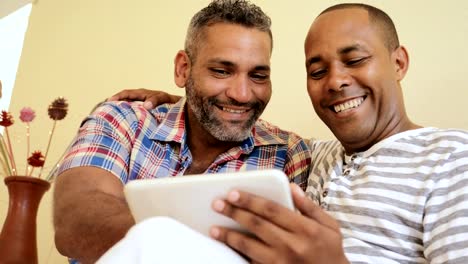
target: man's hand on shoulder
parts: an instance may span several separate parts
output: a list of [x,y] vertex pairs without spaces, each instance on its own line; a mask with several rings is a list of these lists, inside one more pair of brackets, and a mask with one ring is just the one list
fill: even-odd
[[119,92],[107,99],[107,101],[144,101],[143,106],[148,110],[152,109],[159,105],[167,103],[175,103],[182,97],[175,95],[169,94],[165,92],[161,91],[145,89],[141,88],[139,89],[126,89]]

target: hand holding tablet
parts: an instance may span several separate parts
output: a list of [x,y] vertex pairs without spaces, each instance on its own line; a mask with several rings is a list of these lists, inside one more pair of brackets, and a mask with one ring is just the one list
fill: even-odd
[[230,190],[236,189],[252,193],[274,201],[292,210],[294,208],[291,195],[288,178],[281,170],[263,170],[213,174],[191,175],[145,180],[135,180],[128,183],[124,189],[125,195],[131,211],[137,223],[152,216],[168,216],[208,236],[210,226],[214,225],[243,230],[239,224],[227,217],[216,213],[211,207],[212,202],[217,198],[224,198]]

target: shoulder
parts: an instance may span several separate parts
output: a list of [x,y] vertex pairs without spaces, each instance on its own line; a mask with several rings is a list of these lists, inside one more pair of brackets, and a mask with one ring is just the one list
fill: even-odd
[[119,139],[119,140],[124,139],[132,141],[141,135],[147,135],[159,125],[158,120],[152,112],[144,108],[142,104],[138,102],[128,102],[120,101],[118,102],[106,102],[97,107],[91,114],[84,119],[80,127],[80,134],[89,136],[96,135],[99,137],[106,135],[114,140]]
[[456,181],[456,177],[468,178],[468,166],[466,165],[468,160],[468,131],[457,129],[444,129],[428,127],[416,130],[397,140],[391,147],[400,150],[398,157],[405,160],[408,164],[419,165],[414,168],[420,171],[429,172],[430,180],[439,181],[440,185]]
[[340,142],[337,140],[322,140],[313,138],[306,141],[310,149],[313,161],[321,160],[325,158],[326,157],[332,156],[334,157],[338,156],[340,157],[344,155],[344,149]]
[[141,103],[135,102],[130,102],[119,101],[115,102],[107,102],[103,103],[95,109],[95,111],[91,114],[89,118],[101,118],[108,121],[115,122],[125,119],[137,119],[142,116],[144,117],[148,115],[149,111],[144,108]]
[[312,139],[307,139],[306,141],[309,146],[311,150],[323,150],[327,149],[330,150],[341,149],[343,148],[341,144],[338,140],[322,140],[314,138],[310,138]]
[[277,155],[281,156],[285,162],[283,168],[284,172],[288,175],[290,180],[298,185],[305,190],[307,185],[307,179],[310,173],[310,166],[311,160],[309,147],[303,138],[292,132],[284,130],[266,121],[260,119],[256,123],[254,131],[255,146],[265,146],[275,151]]
[[118,125],[123,125],[123,123],[145,122],[158,123],[162,122],[166,117],[170,116],[171,112],[176,112],[180,111],[180,106],[177,104],[163,104],[151,110],[144,109],[142,102],[135,102],[115,101],[113,102],[106,102],[97,107],[93,113],[84,120],[84,122],[90,119],[100,119]]
[[418,129],[414,131],[408,131],[407,135],[400,138],[397,142],[403,142],[424,148],[438,148],[461,149],[468,149],[468,131],[463,130],[459,129],[444,129],[429,127],[426,128]]
[[448,140],[461,141],[466,141],[468,138],[468,131],[466,130],[452,128],[450,129],[445,129],[430,127],[426,128],[423,128],[417,135],[424,138],[431,139],[444,138]]
[[254,137],[256,145],[261,144],[272,144],[289,145],[302,144],[305,146],[307,145],[303,138],[295,133],[290,131],[284,130],[273,124],[264,120],[260,119],[256,122],[254,129]]

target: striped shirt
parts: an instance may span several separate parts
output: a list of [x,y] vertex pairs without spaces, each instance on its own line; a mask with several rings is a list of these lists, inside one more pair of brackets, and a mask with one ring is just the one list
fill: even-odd
[[340,223],[345,253],[351,263],[468,263],[468,132],[457,130],[444,130],[433,128],[423,128],[404,132],[385,139],[364,152],[347,155],[338,141],[310,141],[313,162],[306,192]]
[[[141,104],[124,102],[106,102],[84,121],[75,140],[64,159],[58,173],[70,168],[82,166],[95,166],[106,170],[114,174],[124,183],[132,180],[183,175],[192,162],[192,156],[187,144],[184,109],[186,100],[182,98],[178,103],[172,105],[166,104],[149,111],[143,108]],[[205,173],[216,173],[276,168],[282,170],[287,174],[291,181],[301,185],[305,190],[310,166],[310,152],[307,144],[298,136],[292,133],[284,131],[260,119],[255,125],[249,137],[237,146],[218,156],[208,168]]]

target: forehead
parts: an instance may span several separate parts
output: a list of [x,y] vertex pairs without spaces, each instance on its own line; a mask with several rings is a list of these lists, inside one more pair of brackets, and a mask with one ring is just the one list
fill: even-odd
[[377,30],[377,27],[372,25],[369,19],[368,13],[365,9],[357,8],[349,8],[330,11],[319,16],[313,23],[308,33],[305,44],[305,48],[306,56],[319,56],[328,53],[337,53],[344,48],[354,46],[362,47],[368,50],[374,50],[385,46]]
[[208,60],[212,58],[217,58],[233,62],[255,64],[269,65],[271,53],[271,40],[269,34],[254,28],[248,28],[240,25],[224,23],[218,23],[205,28],[203,36],[200,40],[197,57],[197,61]]

